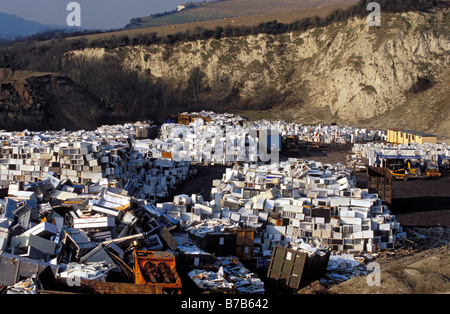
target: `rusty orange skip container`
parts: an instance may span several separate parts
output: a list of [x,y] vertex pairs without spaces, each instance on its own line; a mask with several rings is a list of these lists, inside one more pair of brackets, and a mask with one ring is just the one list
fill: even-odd
[[[182,290],[182,285],[180,277],[176,269],[176,264],[175,257],[172,252],[168,251],[137,251],[135,250],[133,254],[134,264],[134,278],[135,284],[139,284],[156,285],[162,287],[162,294],[181,294]],[[144,276],[144,266],[149,262],[153,263],[156,267],[159,263],[164,262],[168,266],[174,278],[174,283],[164,283],[160,282],[156,283],[149,282],[146,280],[146,276]]]

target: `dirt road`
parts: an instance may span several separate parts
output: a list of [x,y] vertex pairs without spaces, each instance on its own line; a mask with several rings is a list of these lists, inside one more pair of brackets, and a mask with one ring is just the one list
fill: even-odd
[[181,194],[185,194],[189,195],[194,194],[202,195],[205,200],[209,200],[211,192],[212,184],[213,179],[221,179],[223,174],[225,173],[227,167],[222,165],[206,166],[199,166],[195,166],[197,169],[197,175],[192,178],[190,178],[177,187],[174,192],[174,195]]
[[384,262],[381,258],[376,261],[380,263],[381,268],[379,285],[369,285],[366,276],[353,278],[336,286],[330,288],[326,293],[343,294],[423,294],[450,293],[450,253],[447,247],[445,246],[419,252],[400,258],[386,259]]

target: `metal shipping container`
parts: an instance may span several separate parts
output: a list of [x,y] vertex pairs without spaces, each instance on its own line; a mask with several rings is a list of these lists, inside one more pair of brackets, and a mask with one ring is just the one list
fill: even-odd
[[278,285],[298,290],[302,287],[307,285],[312,282],[321,278],[325,274],[330,254],[329,251],[319,251],[311,255],[310,254],[276,245],[273,250],[271,260],[267,274],[268,278]]

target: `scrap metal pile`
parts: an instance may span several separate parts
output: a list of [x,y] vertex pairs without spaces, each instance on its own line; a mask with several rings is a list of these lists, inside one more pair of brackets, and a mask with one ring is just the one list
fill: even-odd
[[[141,123],[120,125],[103,126],[93,131],[87,131],[67,132],[63,131],[27,132],[0,132],[0,186],[8,187],[10,183],[32,183],[49,179],[55,188],[60,182],[67,179],[74,183],[84,184],[91,183],[108,182],[108,184],[121,186],[132,192],[136,197],[155,200],[156,198],[168,196],[175,186],[196,172],[189,162],[157,158],[134,147],[136,133],[141,127]],[[69,198],[72,191],[66,190],[59,194],[66,194]],[[91,189],[98,189],[95,185],[91,185]]]
[[[132,277],[132,253],[136,250],[162,250],[164,245],[163,231],[176,225],[178,221],[172,218],[144,200],[132,197],[127,190],[95,184],[98,189],[98,193],[87,193],[91,185],[81,187],[66,181],[54,188],[49,180],[36,185],[27,187],[27,199],[16,196],[8,196],[3,203],[0,234],[2,260],[25,259],[32,264],[35,259],[41,267],[47,265],[58,268],[58,276],[69,278],[74,275],[74,268],[78,269],[76,276],[87,279],[105,280],[108,274],[116,272],[125,279]],[[1,284],[6,285],[12,284],[23,275],[19,270],[16,274],[8,274],[6,269],[2,269]],[[92,276],[88,270],[92,268],[92,263],[106,262],[106,267]],[[60,199],[60,192],[72,188],[71,198]],[[50,194],[46,202],[39,201],[44,194]]]
[[[202,112],[189,114],[185,113],[178,115],[179,123],[167,123],[162,125],[159,139],[154,141],[150,140],[140,141],[137,145],[142,148],[152,151],[158,156],[161,150],[170,153],[171,157],[198,163],[212,163],[225,165],[236,161],[255,163],[262,161],[274,161],[282,147],[282,138],[289,136],[294,136],[300,141],[310,142],[350,144],[384,138],[385,135],[383,131],[333,125],[317,125],[313,126],[279,121],[260,120],[251,122],[242,117],[228,114],[219,114],[203,111]],[[267,148],[272,151],[277,151],[277,154],[266,153]]]
[[[396,239],[405,235],[402,228],[377,194],[369,194],[367,189],[356,188],[353,173],[340,164],[335,165],[325,164],[295,159],[289,159],[288,161],[269,165],[250,165],[246,164],[227,169],[223,179],[214,181],[211,195],[213,208],[219,209],[220,217],[258,228],[260,222],[266,222],[259,237],[263,251],[271,250],[275,244],[300,239],[311,244],[315,243],[330,247],[334,251],[342,251],[359,252],[363,251],[374,252],[387,248],[393,248]],[[211,214],[215,212],[218,216],[217,210],[212,210]],[[203,214],[210,212],[202,209]]]
[[[244,129],[241,118],[228,115],[209,114],[208,119],[195,120],[187,126],[166,124],[161,127],[161,139],[135,139],[140,124],[105,126],[91,132],[0,132],[0,185],[4,186],[0,203],[0,285],[9,286],[10,293],[41,290],[37,275],[51,273],[71,287],[84,282],[112,282],[151,286],[152,293],[181,293],[183,273],[198,288],[215,292],[236,293],[264,293],[266,284],[255,273],[243,265],[255,262],[258,270],[267,269],[270,262],[280,256],[272,256],[275,246],[305,252],[312,262],[328,260],[329,252],[373,252],[393,247],[396,240],[403,235],[402,229],[378,196],[356,187],[353,173],[341,164],[331,165],[296,159],[259,165],[259,151],[250,149],[257,139],[248,136],[248,129]],[[172,202],[160,201],[173,193],[174,187],[196,173],[191,163],[201,162],[226,163],[237,160],[242,154],[246,156],[241,163],[227,169],[221,180],[213,180],[210,200],[206,200],[200,195],[175,195]],[[300,131],[300,127],[278,122],[261,121],[254,124],[258,130],[276,127],[286,133]],[[128,286],[107,286],[108,291],[115,289],[138,289]],[[320,128],[321,132],[331,134],[339,128]],[[183,151],[185,159],[173,158]],[[363,130],[357,134],[376,134]],[[278,269],[274,268],[271,274],[276,277]],[[289,266],[290,260],[279,260]],[[23,279],[29,280],[18,284]]]

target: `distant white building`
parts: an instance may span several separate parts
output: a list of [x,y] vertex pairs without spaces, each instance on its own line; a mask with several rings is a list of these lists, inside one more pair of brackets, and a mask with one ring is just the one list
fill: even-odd
[[186,8],[186,5],[178,5],[177,11],[179,12],[180,11]]

